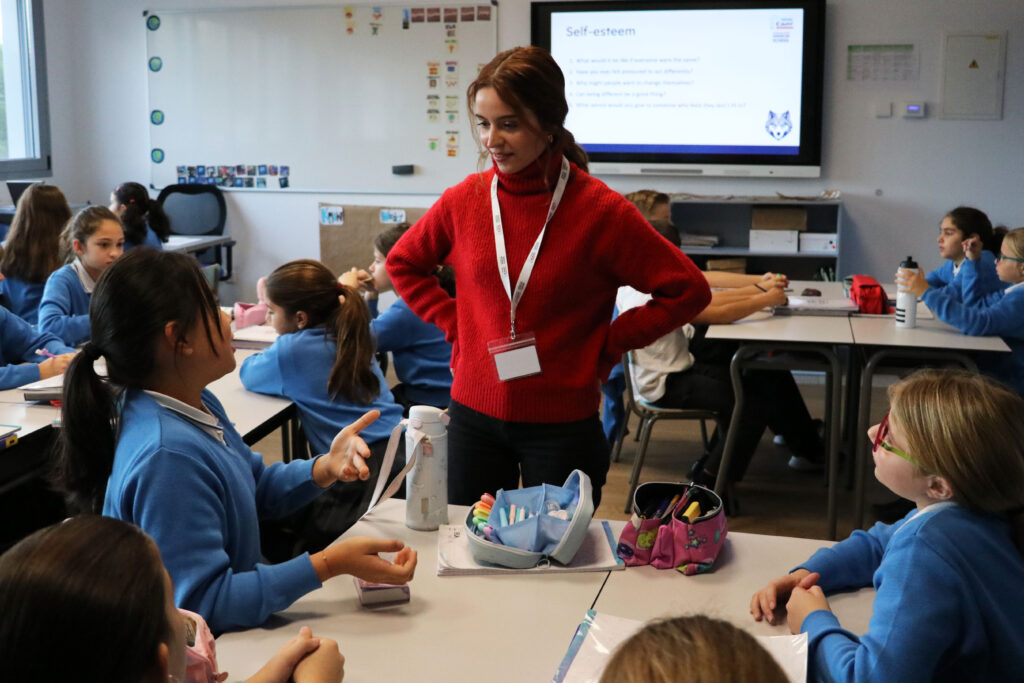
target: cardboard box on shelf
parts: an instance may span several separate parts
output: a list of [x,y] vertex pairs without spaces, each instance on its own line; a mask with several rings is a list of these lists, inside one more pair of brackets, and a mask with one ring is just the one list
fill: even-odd
[[751,230],[786,230],[805,231],[807,227],[807,211],[803,208],[777,207],[756,207],[752,209]]
[[798,237],[800,233],[796,230],[763,230],[751,229],[749,235],[749,247],[751,251],[790,253],[796,253],[798,249]]
[[747,258],[708,258],[706,262],[706,269],[709,271],[713,270],[745,274],[747,265]]

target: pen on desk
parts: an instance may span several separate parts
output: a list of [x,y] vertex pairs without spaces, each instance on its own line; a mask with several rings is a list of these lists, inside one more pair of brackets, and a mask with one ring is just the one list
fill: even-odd
[[44,348],[40,348],[35,351],[35,355],[43,356],[47,358],[54,358],[57,356]]

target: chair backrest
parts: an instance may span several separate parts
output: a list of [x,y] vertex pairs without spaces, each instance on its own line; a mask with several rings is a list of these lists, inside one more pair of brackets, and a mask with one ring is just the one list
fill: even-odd
[[201,270],[206,281],[214,295],[215,299],[219,299],[219,293],[220,269],[220,264],[215,263],[213,264],[205,265],[201,266]]
[[223,235],[227,215],[225,199],[220,189],[213,185],[185,184],[176,184],[163,187],[157,199],[170,219],[172,233],[184,235]]

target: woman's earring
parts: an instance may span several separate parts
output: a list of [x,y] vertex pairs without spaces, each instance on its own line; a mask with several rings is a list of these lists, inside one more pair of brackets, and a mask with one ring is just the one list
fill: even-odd
[[547,141],[549,144],[553,142],[553,135],[551,134],[550,133],[547,137]]

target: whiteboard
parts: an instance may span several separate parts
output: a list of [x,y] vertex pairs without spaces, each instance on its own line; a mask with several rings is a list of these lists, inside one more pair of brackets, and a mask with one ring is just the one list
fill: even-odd
[[[486,5],[411,7],[334,6],[158,11],[146,12],[151,182],[156,189],[178,182],[217,184],[224,189],[253,190],[436,194],[478,169],[478,155],[464,94],[482,66],[497,53],[497,7]],[[392,166],[413,166],[410,175],[395,175]]]

